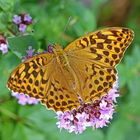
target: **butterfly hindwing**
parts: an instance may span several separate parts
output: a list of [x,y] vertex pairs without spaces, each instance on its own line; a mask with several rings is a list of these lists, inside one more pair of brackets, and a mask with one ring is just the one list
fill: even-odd
[[92,61],[87,61],[82,59],[81,61],[79,58],[78,63],[76,59],[72,58],[70,58],[71,65],[73,70],[74,70],[76,75],[77,75],[77,79],[79,80],[80,86],[80,92],[79,90],[80,96],[84,102],[89,102],[93,101],[98,100],[104,95],[108,93],[109,89],[111,89],[113,85],[113,84],[116,80],[116,76],[117,72],[115,68],[110,68],[102,66],[92,63]]

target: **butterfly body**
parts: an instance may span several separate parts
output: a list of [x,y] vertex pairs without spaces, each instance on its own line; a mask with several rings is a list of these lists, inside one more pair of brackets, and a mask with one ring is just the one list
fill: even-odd
[[67,58],[66,54],[60,45],[54,45],[52,48],[52,52],[53,52],[57,60],[57,62],[58,64],[63,66],[64,67],[68,65],[69,66],[68,58]]
[[67,86],[69,89],[70,90],[79,96],[80,88],[79,88],[80,86],[78,82],[77,76],[76,75],[70,64],[69,60],[67,56],[68,54],[64,51],[60,45],[54,45],[53,47],[53,51],[56,58],[56,63],[58,63],[60,69],[63,74],[63,77],[64,75],[66,82],[67,80]]
[[116,66],[121,60],[123,56],[125,51],[129,45],[132,41],[134,34],[132,30],[126,28],[120,27],[110,27],[90,33],[81,37],[77,39],[71,43],[63,50],[60,45],[54,45],[52,53],[40,54],[29,59],[22,63],[12,72],[10,76],[7,84],[10,89],[15,92],[23,93],[41,100],[41,102],[49,108],[58,111],[62,111],[71,110],[80,106],[81,102],[88,103],[94,102],[94,101],[99,99],[108,93],[110,89],[112,89],[113,84],[116,80],[116,76],[117,72],[116,70]]

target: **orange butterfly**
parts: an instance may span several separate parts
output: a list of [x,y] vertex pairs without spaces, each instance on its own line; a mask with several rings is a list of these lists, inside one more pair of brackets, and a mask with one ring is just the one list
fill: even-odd
[[116,76],[117,72],[115,67],[119,63],[123,56],[125,51],[132,41],[134,34],[132,30],[126,28],[120,27],[112,27],[96,31],[83,36],[77,39],[68,45],[64,50],[58,45],[54,45],[52,53],[39,54],[30,58],[17,66],[11,74],[7,84],[9,89],[15,92],[23,93],[41,100],[41,102],[47,106],[47,107],[56,111],[62,111],[71,110],[80,106],[81,101],[85,103],[89,102],[93,102],[98,99],[99,99],[104,95],[112,88],[113,84],[116,80]]

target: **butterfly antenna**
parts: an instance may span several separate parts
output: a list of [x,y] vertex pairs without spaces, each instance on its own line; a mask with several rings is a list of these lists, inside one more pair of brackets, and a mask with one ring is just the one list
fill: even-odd
[[70,16],[68,19],[68,20],[64,28],[64,32],[65,34],[66,30],[70,23],[72,17]]

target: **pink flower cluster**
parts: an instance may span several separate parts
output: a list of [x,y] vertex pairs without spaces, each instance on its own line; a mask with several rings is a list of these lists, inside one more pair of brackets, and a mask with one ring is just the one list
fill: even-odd
[[114,84],[113,88],[108,92],[108,94],[101,98],[101,99],[94,102],[92,104],[88,103],[87,104],[83,103],[77,110],[68,111],[64,112],[57,112],[57,117],[58,121],[57,124],[58,128],[62,129],[63,128],[67,130],[71,133],[71,132],[75,132],[76,134],[81,133],[88,127],[101,128],[107,125],[113,117],[114,110],[115,105],[113,104],[116,103],[116,97],[120,96],[119,95],[117,91],[117,80]]
[[22,105],[30,104],[34,104],[34,105],[39,103],[40,100],[33,97],[29,97],[28,95],[22,93],[12,92],[12,94],[11,92],[12,96],[16,97],[17,100],[18,98],[18,103]]
[[29,46],[27,52],[26,50],[27,55],[23,57],[22,62],[30,58],[34,55],[34,51],[36,50],[32,49],[32,46]]
[[8,51],[8,45],[6,41],[6,39],[3,34],[0,34],[0,52],[1,50],[2,54],[6,54]]
[[54,45],[50,44],[48,46],[48,53],[53,53],[53,46]]
[[13,19],[13,23],[15,23],[17,25],[20,32],[25,32],[28,25],[32,24],[32,17],[28,14],[21,14],[17,15],[14,15]]

